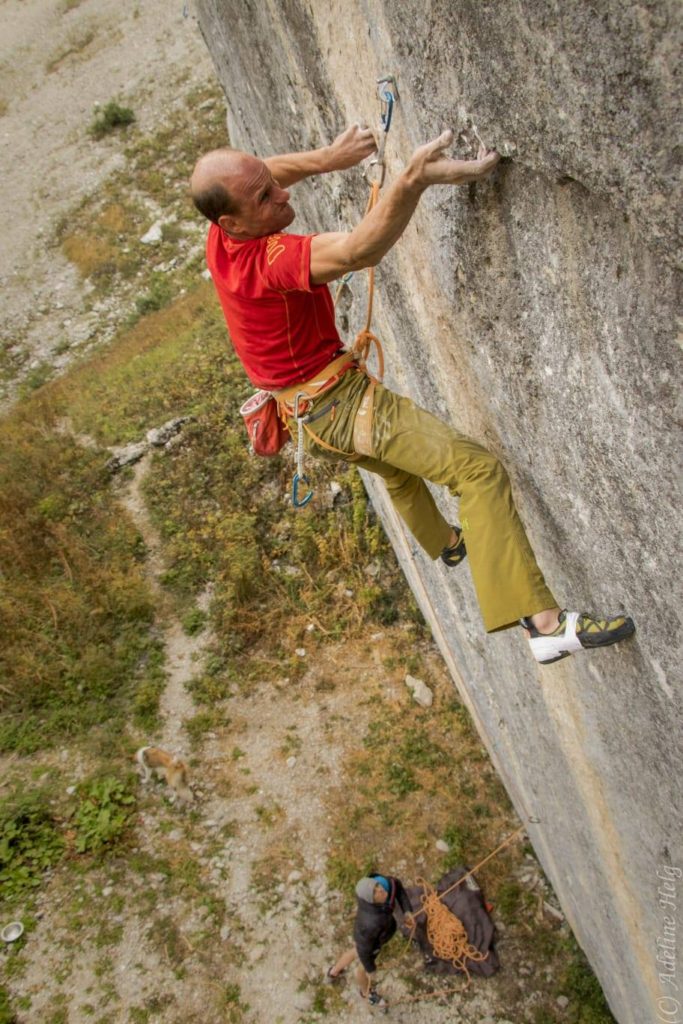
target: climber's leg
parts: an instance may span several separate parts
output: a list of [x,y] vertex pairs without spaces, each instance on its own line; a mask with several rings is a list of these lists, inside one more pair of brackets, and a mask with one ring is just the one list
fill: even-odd
[[[449,488],[452,494],[460,497],[460,515],[473,577],[486,629],[491,631],[517,624],[521,617],[557,608],[557,603],[544,580],[513,502],[507,473],[495,456],[410,401],[380,386],[376,389],[374,406],[373,453],[376,460]],[[416,535],[419,527],[409,507],[403,517]],[[433,544],[428,551],[435,558]]]
[[429,489],[421,478],[381,461],[368,457],[362,457],[355,462],[357,466],[382,477],[393,505],[421,546],[432,559],[436,559],[452,542],[452,528],[440,512]]
[[[440,513],[428,488],[420,477],[369,457],[356,456],[356,464],[382,476],[395,507],[425,551],[434,559],[459,541],[459,537]],[[368,386],[368,379],[364,374],[351,372],[344,375],[336,387],[315,400],[310,407],[310,427],[316,435],[340,451],[331,452],[317,444],[309,433],[304,434],[305,448],[318,458],[330,461],[340,461],[344,452],[353,453],[353,428],[358,408]],[[451,564],[456,564],[464,558],[464,552],[459,552],[459,556],[452,559]],[[291,423],[295,437],[296,426]]]

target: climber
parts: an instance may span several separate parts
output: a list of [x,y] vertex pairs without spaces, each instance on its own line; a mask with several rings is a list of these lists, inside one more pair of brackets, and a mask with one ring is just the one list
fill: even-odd
[[[603,618],[562,610],[546,585],[514,505],[507,475],[498,458],[405,398],[371,381],[339,339],[327,283],[355,270],[375,266],[403,234],[426,188],[439,184],[459,185],[486,179],[497,165],[500,156],[481,147],[476,160],[453,160],[444,153],[453,140],[451,131],[418,148],[371,212],[352,231],[302,235],[286,233],[294,218],[288,187],[309,176],[353,167],[376,150],[371,131],[355,124],[322,149],[261,159],[227,147],[209,152],[197,161],[190,184],[195,205],[211,222],[207,242],[207,261],[237,354],[253,384],[273,393],[292,413],[295,395],[305,393],[309,421],[315,420],[316,442],[306,435],[306,448],[320,458],[337,460],[346,457],[382,477],[396,509],[427,554],[453,568],[468,557],[486,631],[491,632],[519,624],[524,626],[535,659],[550,664],[578,650],[614,644],[635,632],[632,620],[622,615]],[[460,498],[461,526],[452,527],[439,512],[425,481],[443,485]]]
[[338,980],[357,957],[360,962],[356,975],[360,995],[372,1005],[382,1008],[387,1004],[373,986],[372,977],[376,970],[376,958],[380,950],[395,934],[397,927],[394,911],[397,903],[405,915],[403,920],[409,929],[413,925],[410,903],[404,887],[398,878],[374,874],[359,880],[356,886],[357,908],[353,934],[355,945],[342,954],[333,966],[328,969],[325,979],[329,984]]

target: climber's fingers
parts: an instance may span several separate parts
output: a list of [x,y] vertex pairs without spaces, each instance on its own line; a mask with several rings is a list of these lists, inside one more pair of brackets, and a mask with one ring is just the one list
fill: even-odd
[[418,148],[411,159],[408,170],[420,186],[424,187],[435,184],[451,184],[456,185],[478,180],[488,175],[498,163],[500,156],[495,150],[487,151],[485,147],[481,146],[476,160],[457,160],[446,156],[445,151],[453,141],[453,132],[447,129],[435,139]]

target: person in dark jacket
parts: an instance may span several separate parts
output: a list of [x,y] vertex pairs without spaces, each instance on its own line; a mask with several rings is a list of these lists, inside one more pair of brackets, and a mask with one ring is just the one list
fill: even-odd
[[373,987],[373,979],[376,969],[376,958],[380,949],[392,938],[398,927],[393,913],[397,904],[405,915],[404,921],[410,927],[412,923],[411,906],[405,889],[399,878],[374,874],[360,879],[356,886],[357,910],[353,934],[355,946],[345,952],[327,972],[327,980],[333,981],[340,977],[357,956],[360,962],[356,975],[361,996],[376,1006],[386,1006],[385,1002]]

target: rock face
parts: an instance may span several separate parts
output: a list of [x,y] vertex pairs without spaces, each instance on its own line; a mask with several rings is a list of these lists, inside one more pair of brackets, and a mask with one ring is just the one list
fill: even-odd
[[[521,817],[539,819],[528,827],[535,848],[621,1024],[641,1024],[671,992],[660,976],[655,946],[667,910],[658,901],[657,871],[667,864],[681,865],[680,712],[674,688],[680,677],[680,574],[675,475],[679,446],[674,409],[681,369],[675,327],[677,110],[675,0],[604,0],[599,6],[571,0],[387,2],[198,0],[199,20],[227,96],[231,142],[262,155],[319,146],[352,121],[378,122],[376,76],[397,74],[401,96],[386,149],[389,180],[414,148],[449,126],[461,133],[472,121],[485,142],[510,155],[488,183],[432,190],[424,196],[413,222],[380,268],[374,321],[387,355],[386,381],[499,453],[510,473],[518,505],[551,588],[571,607],[604,612],[626,607],[637,621],[637,637],[622,648],[580,655],[541,670],[530,660],[521,631],[485,636],[466,563],[454,571],[426,560],[392,512],[377,481],[366,481],[412,586]],[[301,184],[294,193],[298,231],[348,229],[358,221],[368,191],[357,170]],[[362,324],[366,285],[358,274],[352,283],[353,303],[340,319],[349,341]],[[441,492],[437,498],[456,520],[456,501]],[[473,155],[461,138],[456,151]]]

